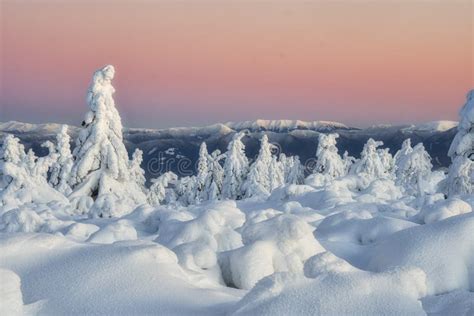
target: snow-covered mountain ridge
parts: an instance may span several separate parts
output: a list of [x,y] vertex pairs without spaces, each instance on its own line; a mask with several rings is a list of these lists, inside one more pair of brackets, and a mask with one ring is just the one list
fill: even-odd
[[[375,126],[362,129],[347,126],[341,123],[319,121],[309,122],[293,120],[258,120],[253,121],[220,123],[202,127],[183,127],[159,129],[131,128],[124,128],[124,139],[127,149],[130,154],[137,148],[144,150],[144,167],[148,179],[154,176],[146,166],[154,159],[170,162],[166,170],[171,170],[179,173],[178,164],[181,159],[187,159],[189,163],[189,169],[193,169],[198,156],[199,147],[202,142],[206,142],[209,150],[219,149],[224,152],[233,135],[238,131],[249,130],[248,134],[243,140],[246,146],[246,151],[249,157],[254,157],[258,153],[259,141],[263,133],[267,134],[270,142],[277,144],[282,151],[289,155],[298,155],[303,163],[314,159],[317,145],[319,133],[337,132],[340,136],[337,145],[341,154],[347,150],[351,155],[358,157],[364,145],[369,138],[383,141],[385,145],[394,154],[406,138],[411,138],[413,145],[422,141],[433,160],[434,167],[447,167],[450,161],[446,154],[456,132],[457,122],[447,121],[430,122],[421,124],[392,126],[393,125]],[[34,124],[11,121],[0,124],[0,144],[5,133],[13,134],[21,139],[27,148],[32,148],[40,155],[45,153],[45,149],[40,146],[45,140],[54,140],[55,135],[60,131],[61,124],[52,123],[44,124]],[[79,128],[75,126],[69,126],[69,133],[72,139],[76,138]]]

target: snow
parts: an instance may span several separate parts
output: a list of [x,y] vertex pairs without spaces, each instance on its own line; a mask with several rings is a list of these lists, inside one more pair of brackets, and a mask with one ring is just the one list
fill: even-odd
[[[0,153],[0,313],[7,315],[230,315],[432,315],[472,314],[474,283],[474,237],[472,135],[474,91],[470,93],[461,113],[461,122],[449,153],[453,162],[447,175],[443,170],[432,171],[431,158],[422,144],[411,147],[411,140],[406,140],[394,156],[375,139],[368,140],[359,159],[337,153],[337,134],[313,134],[321,140],[315,154],[317,170],[305,179],[299,158],[273,155],[267,134],[261,133],[261,150],[255,160],[247,158],[243,138],[249,134],[244,130],[229,135],[228,152],[208,151],[206,143],[201,144],[196,175],[180,177],[171,172],[161,174],[146,188],[143,168],[143,153],[137,149],[130,159],[123,140],[121,120],[114,102],[112,80],[116,71],[111,65],[95,72],[87,97],[89,108],[78,136],[64,127],[57,130],[56,141],[43,143],[49,154],[39,158],[13,135],[4,136]],[[282,130],[305,127],[298,121],[256,121],[232,126],[236,129]],[[333,130],[336,123],[305,126]],[[72,154],[69,147],[71,135],[78,144]]]

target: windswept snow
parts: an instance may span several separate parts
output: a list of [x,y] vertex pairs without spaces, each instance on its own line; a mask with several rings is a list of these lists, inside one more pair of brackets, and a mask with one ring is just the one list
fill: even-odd
[[[472,315],[474,311],[474,237],[473,154],[474,92],[470,92],[461,113],[461,122],[449,154],[453,161],[448,174],[441,170],[434,171],[431,157],[423,144],[406,139],[398,152],[390,152],[383,142],[369,137],[358,159],[338,150],[339,134],[325,134],[310,130],[308,134],[319,138],[319,145],[311,147],[315,170],[304,179],[303,165],[298,157],[273,152],[267,130],[315,129],[327,132],[340,131],[346,127],[327,122],[267,121],[233,123],[216,127],[221,132],[233,131],[228,138],[227,151],[209,150],[207,143],[201,140],[196,174],[181,177],[170,171],[159,173],[148,187],[144,175],[142,150],[127,153],[120,117],[114,102],[112,80],[116,71],[111,65],[95,72],[87,97],[89,108],[78,135],[64,126],[57,130],[56,142],[45,142],[46,156],[38,157],[10,133],[4,138],[0,151],[0,315],[411,315]],[[243,138],[249,137],[248,129],[259,129],[260,150],[257,157],[249,157]],[[169,143],[168,154],[177,158],[181,153],[177,146]],[[74,137],[78,145],[71,154],[68,137]],[[441,123],[432,128],[443,129],[450,125]]]

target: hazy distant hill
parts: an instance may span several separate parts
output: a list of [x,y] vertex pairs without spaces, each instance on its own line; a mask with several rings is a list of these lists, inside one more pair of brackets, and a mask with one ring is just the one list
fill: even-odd
[[[231,122],[203,127],[195,127],[173,128],[156,130],[152,129],[125,129],[124,134],[126,145],[130,153],[136,148],[142,149],[144,153],[144,166],[148,179],[161,172],[169,170],[185,175],[192,174],[197,157],[200,143],[205,141],[210,151],[219,149],[224,152],[235,131],[248,130],[248,136],[244,138],[247,149],[247,156],[254,157],[258,154],[259,140],[263,133],[267,134],[271,142],[277,144],[286,155],[298,155],[302,162],[307,162],[310,166],[315,154],[319,133],[337,132],[340,136],[338,146],[341,154],[347,150],[351,155],[358,157],[361,150],[368,138],[382,140],[392,153],[399,149],[404,139],[411,138],[413,144],[423,142],[433,159],[433,163],[436,168],[449,166],[449,158],[445,155],[456,132],[457,122],[441,121],[415,125],[389,126],[376,126],[364,129],[352,128],[340,123],[319,121],[311,122],[292,120],[256,120],[258,121]],[[38,155],[42,155],[46,152],[39,145],[46,140],[53,140],[61,124],[32,124],[17,122],[0,123],[0,138],[6,133],[13,134],[20,138],[27,148],[33,148]],[[70,126],[70,133],[73,139],[77,135],[78,127]]]

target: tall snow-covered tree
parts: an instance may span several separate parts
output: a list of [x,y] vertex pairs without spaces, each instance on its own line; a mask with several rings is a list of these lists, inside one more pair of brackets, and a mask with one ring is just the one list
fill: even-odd
[[177,175],[172,172],[166,172],[158,178],[151,180],[152,184],[150,188],[148,193],[147,200],[150,205],[155,206],[160,205],[166,199],[170,189],[168,189],[169,184],[174,181],[177,181],[178,179]]
[[196,191],[198,201],[203,201],[209,199],[207,188],[208,190],[208,181],[210,181],[209,166],[209,154],[207,148],[206,142],[202,142],[200,146],[198,162],[197,163],[197,173],[196,177],[197,193]]
[[383,145],[383,142],[374,140],[370,138],[365,145],[361,153],[361,157],[353,166],[351,172],[355,174],[364,174],[368,176],[373,179],[378,179],[387,177],[389,175],[387,170],[377,150],[377,148]]
[[127,151],[123,142],[122,127],[121,119],[115,105],[113,94],[115,90],[111,83],[115,73],[114,67],[109,65],[95,71],[87,96],[88,111],[83,122],[83,127],[79,134],[73,154],[75,160],[71,175],[71,184],[73,188],[72,198],[79,196],[89,196],[97,198],[103,195],[111,196],[106,200],[117,199],[120,210],[108,216],[119,216],[132,209],[136,205],[146,201],[146,196],[135,183],[130,181],[130,164]]
[[247,178],[243,186],[245,192],[245,196],[247,197],[267,195],[271,192],[271,187],[270,170],[272,166],[272,159],[271,144],[269,143],[267,135],[263,135],[260,141],[261,143],[259,153],[254,163],[250,166],[250,170],[248,174]]
[[334,179],[345,175],[345,166],[343,161],[339,154],[336,146],[337,142],[338,134],[320,134],[318,146],[316,154],[317,160],[316,167],[314,172],[323,174],[328,176]]
[[70,137],[68,134],[68,129],[67,125],[63,125],[60,131],[56,137],[56,148],[55,150],[58,156],[57,160],[53,164],[50,169],[50,174],[49,181],[50,185],[60,192],[66,195],[70,194],[72,190],[69,184],[71,173],[72,167],[74,162],[70,147]]
[[460,112],[460,122],[458,127],[458,131],[449,149],[448,154],[452,161],[446,181],[444,183],[444,191],[449,196],[461,195],[474,193],[473,187],[474,183],[474,90],[471,90],[467,95],[467,100]]
[[399,156],[399,163],[397,167],[397,176],[396,181],[398,185],[402,186],[407,193],[412,195],[421,196],[425,193],[423,188],[431,173],[432,167],[431,158],[429,154],[425,149],[422,143],[419,143],[407,154]]
[[243,190],[242,186],[248,174],[248,159],[245,154],[245,146],[242,141],[245,134],[244,132],[240,132],[235,134],[231,142],[229,143],[224,166],[224,174],[222,194],[223,198],[228,199],[239,199],[243,197]]

